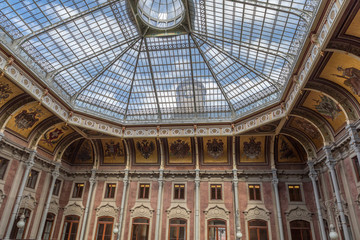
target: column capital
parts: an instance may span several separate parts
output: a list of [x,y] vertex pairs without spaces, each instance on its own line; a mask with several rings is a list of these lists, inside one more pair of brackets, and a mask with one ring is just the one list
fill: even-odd
[[238,183],[238,177],[237,173],[238,173],[237,169],[233,169],[232,172],[233,170],[233,181],[234,183]]
[[277,169],[275,168],[273,168],[271,169],[272,173],[272,183],[273,185],[277,185],[279,181],[277,175]]
[[92,185],[96,183],[96,171],[97,170],[93,169],[91,171],[91,177],[89,179],[90,184]]
[[308,163],[309,169],[309,176],[312,180],[316,180],[317,176],[317,173],[314,167],[314,163],[313,161],[309,161]]
[[26,162],[27,167],[32,168],[34,164],[35,164],[34,159],[36,155],[36,150],[31,150],[29,154],[28,160]]
[[164,170],[163,169],[159,169],[159,176],[158,181],[159,185],[163,185],[164,180],[163,177]]

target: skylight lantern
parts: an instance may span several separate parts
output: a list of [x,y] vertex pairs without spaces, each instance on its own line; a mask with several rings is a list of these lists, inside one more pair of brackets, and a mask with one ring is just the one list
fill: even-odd
[[185,8],[182,0],[139,0],[137,8],[138,8],[138,13],[141,19],[148,25],[156,29],[164,30],[171,29],[177,26],[181,23],[184,18],[185,14]]

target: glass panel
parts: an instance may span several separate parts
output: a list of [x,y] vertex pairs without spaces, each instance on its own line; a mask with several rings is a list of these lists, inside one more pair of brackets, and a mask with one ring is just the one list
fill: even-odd
[[144,218],[137,218],[133,220],[135,224],[136,223],[149,223],[149,220]]
[[72,223],[71,232],[70,231],[70,236],[69,240],[74,240],[76,239],[78,224],[76,221],[76,223]]
[[169,239],[172,240],[177,240],[178,228],[176,227],[170,227]]
[[209,240],[217,240],[216,237],[216,228],[214,227],[209,227]]
[[291,239],[294,240],[303,240],[301,236],[301,230],[297,229],[291,229]]
[[99,240],[102,240],[104,232],[104,224],[99,224],[98,227],[97,234],[97,238],[95,239]]
[[268,240],[268,236],[267,229],[259,229],[259,236],[260,236],[259,240]]
[[218,240],[226,240],[226,228],[220,228],[219,226],[218,231]]
[[185,240],[186,238],[186,228],[184,227],[179,227],[179,236],[178,240]]
[[302,240],[311,240],[311,235],[310,230],[302,230]]
[[257,231],[257,229],[249,229],[249,236],[250,234],[249,240],[258,240]]
[[104,240],[111,240],[112,235],[112,231],[113,227],[112,226],[114,225],[110,224],[106,224],[105,232],[104,236]]

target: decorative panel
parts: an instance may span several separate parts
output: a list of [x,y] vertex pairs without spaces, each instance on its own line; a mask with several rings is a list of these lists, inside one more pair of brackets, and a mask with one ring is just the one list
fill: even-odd
[[287,137],[283,135],[279,135],[277,143],[277,158],[278,162],[283,163],[298,163],[302,162],[302,160],[297,150],[293,144],[291,143]]
[[54,126],[47,130],[41,138],[38,145],[50,152],[53,152],[61,140],[68,135],[74,132],[74,130],[69,126],[62,122],[62,123],[55,124]]
[[241,136],[240,139],[240,163],[262,163],[266,162],[265,151],[265,136]]
[[157,155],[159,154],[157,142],[155,138],[141,138],[137,139],[134,139],[135,151],[136,152],[135,157],[135,163],[142,164],[154,164],[158,163],[159,156]]
[[227,137],[204,137],[203,140],[203,161],[206,165],[207,164],[228,163],[228,144]]
[[5,104],[6,103],[15,97],[23,93],[23,91],[10,81],[5,77],[1,77],[0,80],[0,107],[4,106]]
[[167,139],[168,143],[168,147],[169,159],[168,163],[171,164],[191,164],[193,161],[192,153],[193,149],[191,138],[169,138]]
[[126,159],[126,154],[124,144],[122,140],[123,139],[117,139],[113,138],[115,139],[101,139],[104,160],[103,158],[103,163],[107,164],[120,163],[125,163]]

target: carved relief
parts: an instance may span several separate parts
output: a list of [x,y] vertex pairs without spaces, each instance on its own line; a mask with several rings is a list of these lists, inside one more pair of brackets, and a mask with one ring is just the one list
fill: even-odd
[[179,205],[178,205],[166,210],[168,219],[177,218],[189,219],[191,211],[184,207]]
[[137,206],[130,210],[131,214],[131,217],[135,218],[138,217],[152,218],[154,210],[153,210],[149,207],[148,207],[143,204],[142,204],[138,206]]
[[229,216],[230,211],[228,211],[225,207],[221,207],[217,205],[212,205],[214,206],[209,205],[209,207],[204,211],[206,218],[207,219],[218,218],[226,220],[230,217]]
[[97,217],[106,216],[110,216],[114,218],[116,218],[119,210],[115,205],[115,203],[107,203],[106,205],[102,205],[94,210],[96,210],[96,215]]
[[21,203],[20,208],[27,208],[31,210],[32,211],[34,210],[37,204],[37,202],[35,198],[36,197],[32,195],[34,194],[28,193],[25,196],[25,194],[23,195]]
[[264,209],[257,206],[250,208],[243,212],[245,216],[246,221],[249,221],[255,219],[259,219],[267,221],[271,220],[270,219],[269,215],[272,213]]
[[3,190],[0,189],[0,208],[2,204],[2,203],[6,196]]
[[64,215],[73,215],[82,216],[85,208],[83,207],[81,202],[71,202],[73,203],[69,203],[64,209]]
[[313,214],[306,209],[303,209],[306,207],[300,206],[296,206],[285,212],[285,214],[287,218],[288,222],[290,222],[296,220],[304,220],[310,222],[311,222]]
[[57,215],[58,213],[59,208],[59,204],[58,201],[54,200],[53,199],[50,203],[49,208],[49,212],[54,214]]

